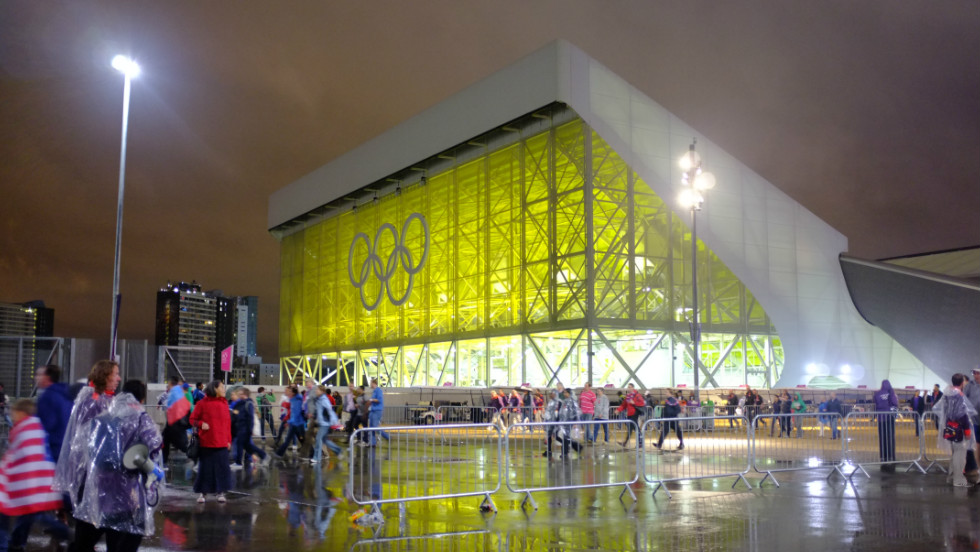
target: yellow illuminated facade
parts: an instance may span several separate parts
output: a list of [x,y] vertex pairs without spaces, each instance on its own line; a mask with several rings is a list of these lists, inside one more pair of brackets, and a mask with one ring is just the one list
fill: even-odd
[[[689,331],[691,292],[690,232],[683,217],[678,217],[572,110],[562,106],[495,130],[492,134],[435,157],[425,167],[387,180],[388,188],[373,199],[294,228],[281,237],[281,291],[280,346],[284,379],[294,379],[305,373],[331,385],[375,376],[394,387],[455,385],[478,387],[518,385],[581,385],[590,379],[595,385],[636,383],[639,387],[694,386]],[[741,282],[699,242],[698,290],[702,324],[701,379],[703,387],[769,386],[777,380],[782,366],[781,342],[765,312]]]

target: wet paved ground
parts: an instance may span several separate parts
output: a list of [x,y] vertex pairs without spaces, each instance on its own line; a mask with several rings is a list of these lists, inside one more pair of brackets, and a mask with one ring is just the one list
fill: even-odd
[[[870,479],[858,474],[849,485],[836,475],[827,481],[828,468],[778,474],[781,487],[759,487],[760,474],[750,474],[751,492],[741,485],[731,490],[733,478],[669,484],[673,500],[660,493],[651,497],[653,487],[642,482],[632,485],[639,502],[619,502],[620,487],[535,494],[539,511],[521,511],[520,496],[503,489],[494,496],[498,513],[481,513],[479,497],[410,503],[402,516],[395,504],[384,507],[387,522],[376,529],[354,526],[347,518],[361,507],[343,498],[349,491],[347,462],[313,466],[287,456],[287,460],[274,462],[270,468],[236,473],[236,489],[224,506],[214,502],[197,504],[191,488],[193,472],[174,462],[156,516],[157,534],[144,542],[143,550],[305,551],[310,550],[611,550],[688,550],[817,551],[840,550],[977,550],[980,532],[980,489],[951,488],[942,474],[886,473],[869,467]],[[581,458],[550,462],[551,469],[585,474],[594,469],[587,453]],[[369,460],[372,449],[357,449],[355,467]],[[436,478],[453,480],[454,467],[448,463]],[[36,536],[33,545],[45,542]]]

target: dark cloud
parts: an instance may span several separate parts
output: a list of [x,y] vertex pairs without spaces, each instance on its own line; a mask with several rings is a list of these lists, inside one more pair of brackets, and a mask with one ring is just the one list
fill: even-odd
[[230,293],[260,295],[260,354],[275,357],[278,298],[278,246],[264,229],[269,194],[350,149],[554,39],[569,39],[654,98],[849,237],[851,253],[872,258],[980,244],[980,53],[980,11],[973,0],[926,3],[900,0],[724,3],[700,1],[679,3],[574,1],[303,2],[285,5],[261,1],[217,2],[43,2],[7,0],[0,11],[0,301],[42,298],[57,309],[58,334],[100,338],[108,332],[122,85],[106,62],[116,51],[137,55],[146,71],[133,88],[122,260],[122,337],[151,338],[155,291],[169,279],[194,279]]

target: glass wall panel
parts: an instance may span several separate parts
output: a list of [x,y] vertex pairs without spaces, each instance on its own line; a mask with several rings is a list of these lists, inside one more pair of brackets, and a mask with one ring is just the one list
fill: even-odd
[[487,354],[487,339],[476,339],[457,342],[458,352],[457,359],[458,363],[457,374],[458,380],[454,382],[454,385],[465,387],[487,387]]
[[428,385],[426,361],[427,357],[425,349],[426,345],[411,345],[403,347],[404,364],[403,362],[404,370],[401,380],[404,387],[424,386]]
[[456,348],[454,342],[440,342],[438,343],[432,343],[427,346],[428,356],[428,385],[433,386],[439,386],[446,382],[456,383]]
[[[693,314],[689,216],[674,214],[673,205],[656,196],[605,141],[571,113],[547,124],[537,121],[508,132],[521,133],[495,147],[471,141],[462,156],[447,152],[424,178],[284,236],[281,242],[280,353],[287,358],[338,354],[340,369],[357,382],[379,375],[397,385],[516,385],[521,383],[581,385],[591,376],[596,385],[633,382],[643,386],[694,385],[687,324]],[[749,291],[714,254],[698,242],[698,298],[704,332],[701,385],[770,385],[782,367],[782,350],[767,315]],[[588,335],[605,335],[607,342],[593,338],[590,360]]]
[[489,387],[514,385],[522,381],[522,353],[521,346],[522,340],[521,336],[496,337],[489,340],[488,364],[489,372]]

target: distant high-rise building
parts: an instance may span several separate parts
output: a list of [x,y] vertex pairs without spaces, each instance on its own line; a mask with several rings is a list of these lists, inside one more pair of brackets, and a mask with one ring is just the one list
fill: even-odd
[[0,383],[4,383],[9,394],[20,395],[23,389],[15,389],[15,385],[18,381],[29,390],[33,383],[34,369],[48,357],[45,353],[41,359],[39,352],[51,349],[50,339],[41,344],[34,338],[43,337],[52,337],[54,332],[54,309],[46,308],[43,301],[32,301],[25,303],[0,303]]
[[233,355],[236,360],[235,365],[243,365],[247,357],[256,355],[257,304],[258,300],[257,296],[226,297],[219,289],[209,292],[216,297],[216,333],[215,358],[220,358],[220,352],[229,346],[234,346]]
[[207,381],[214,377],[214,350],[216,343],[217,317],[217,298],[208,292],[204,292],[199,284],[182,282],[175,284],[169,283],[157,293],[156,336],[156,346],[186,347],[191,346],[208,348],[198,350],[176,349],[170,354],[175,363],[177,373],[189,382]]

